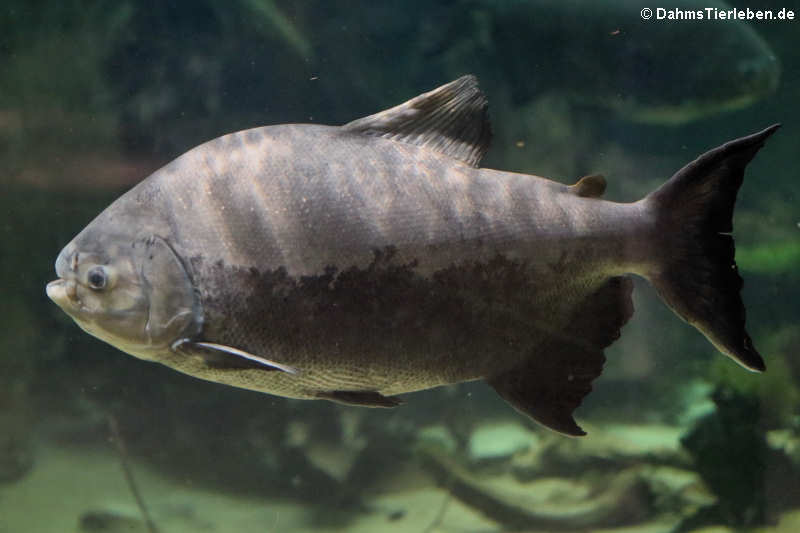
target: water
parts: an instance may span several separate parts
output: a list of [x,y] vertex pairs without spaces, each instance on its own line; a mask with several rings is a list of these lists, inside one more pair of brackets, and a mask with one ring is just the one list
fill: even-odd
[[[138,493],[158,531],[392,532],[599,531],[727,531],[750,526],[760,531],[796,531],[800,522],[800,455],[798,365],[800,268],[798,199],[794,185],[798,83],[797,20],[749,23],[640,21],[641,4],[608,4],[601,14],[587,3],[511,2],[500,7],[480,2],[290,2],[242,0],[223,7],[212,2],[176,2],[145,6],[136,2],[7,2],[0,6],[0,243],[0,329],[0,532],[148,531],[134,492]],[[395,104],[467,72],[477,72],[491,105],[495,141],[484,166],[530,172],[572,184],[581,175],[601,171],[609,181],[608,199],[636,200],[704,150],[779,121],[785,124],[750,165],[737,203],[734,233],[750,332],[768,364],[763,376],[744,372],[663,306],[646,283],[636,281],[634,317],[610,350],[604,373],[576,415],[589,436],[574,440],[556,435],[517,414],[484,385],[476,383],[407,395],[407,405],[393,410],[368,410],[322,402],[292,401],[203,382],[123,354],[80,331],[43,293],[58,251],[110,201],[161,165],[202,141],[245,127],[282,122],[342,123]],[[800,11],[793,3],[736,4],[740,8]],[[618,56],[613,39],[647,44]],[[774,53],[777,63],[759,64]]]

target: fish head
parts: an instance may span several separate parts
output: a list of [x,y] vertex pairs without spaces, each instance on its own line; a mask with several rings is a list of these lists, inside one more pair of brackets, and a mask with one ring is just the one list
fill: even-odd
[[60,252],[55,264],[58,279],[49,283],[46,288],[47,296],[58,305],[86,332],[126,352],[142,359],[155,360],[176,341],[199,332],[202,312],[190,278],[181,260],[165,238],[155,235],[141,236],[139,227],[128,230],[105,231],[94,221]]

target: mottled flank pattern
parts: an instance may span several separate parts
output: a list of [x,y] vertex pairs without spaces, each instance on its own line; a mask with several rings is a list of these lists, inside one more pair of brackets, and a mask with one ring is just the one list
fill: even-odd
[[300,377],[272,371],[254,364],[245,369],[209,367],[193,357],[173,358],[171,364],[180,370],[208,379],[295,397],[312,397],[325,390],[375,390],[388,395],[499,374],[531,356],[544,341],[558,333],[575,308],[574,298],[592,291],[580,286],[571,291],[561,291],[560,305],[542,307],[543,296],[551,292],[552,266],[545,267],[551,274],[533,269],[528,263],[498,255],[487,262],[467,262],[437,271],[428,277],[419,273],[414,262],[398,262],[395,249],[374,250],[374,260],[365,268],[351,267],[340,270],[332,266],[319,276],[291,277],[283,268],[262,272],[255,268],[231,266],[194,257],[190,267],[202,280],[201,298],[206,317],[202,337],[240,348],[301,369]]

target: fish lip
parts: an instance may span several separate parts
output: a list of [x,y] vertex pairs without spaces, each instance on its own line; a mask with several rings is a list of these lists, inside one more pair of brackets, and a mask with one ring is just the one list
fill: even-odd
[[46,286],[46,293],[48,297],[56,303],[59,303],[59,301],[66,297],[66,287],[65,289],[66,281],[60,278],[49,282]]
[[46,295],[56,304],[63,308],[77,308],[80,303],[77,297],[75,283],[61,278],[49,282],[46,286]]

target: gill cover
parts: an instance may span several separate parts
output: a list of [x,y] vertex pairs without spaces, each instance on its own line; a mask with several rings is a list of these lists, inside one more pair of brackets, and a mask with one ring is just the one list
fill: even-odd
[[144,254],[140,261],[140,273],[148,303],[148,316],[145,328],[145,333],[152,344],[169,344],[177,338],[196,335],[200,331],[202,323],[202,308],[190,278],[181,260],[169,244],[162,237],[152,236],[142,243],[134,243],[134,248],[144,244]]

